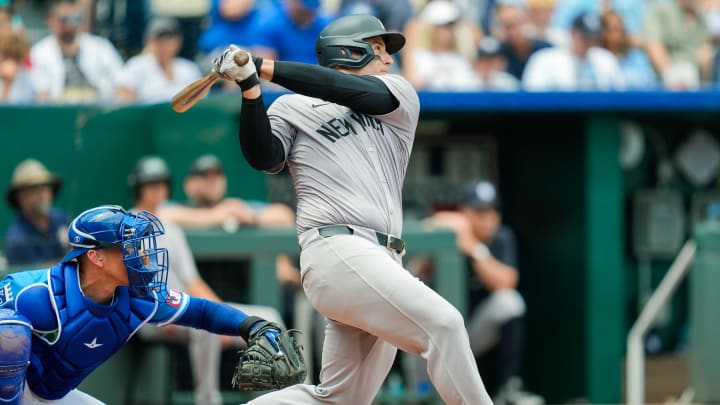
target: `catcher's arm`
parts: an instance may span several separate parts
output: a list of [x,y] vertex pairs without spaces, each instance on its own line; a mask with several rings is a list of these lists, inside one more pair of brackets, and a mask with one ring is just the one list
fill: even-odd
[[[173,323],[207,330],[211,332],[226,335],[239,335],[247,341],[247,349],[239,352],[239,361],[232,379],[233,386],[242,391],[260,391],[281,388],[303,382],[307,373],[301,345],[296,340],[297,330],[285,331],[282,327],[255,316],[250,316],[230,306],[194,297],[189,297],[188,303],[182,316],[173,321]],[[170,296],[164,301],[171,302]]]

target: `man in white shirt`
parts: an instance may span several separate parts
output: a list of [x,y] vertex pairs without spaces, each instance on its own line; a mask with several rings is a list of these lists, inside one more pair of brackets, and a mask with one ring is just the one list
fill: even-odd
[[31,56],[33,71],[33,79],[37,88],[37,99],[41,102],[82,103],[107,102],[114,99],[115,81],[123,63],[122,59],[113,45],[107,39],[79,31],[84,19],[82,7],[76,0],[60,0],[51,7],[47,22],[52,34],[41,40],[31,48]]
[[126,102],[155,103],[170,101],[175,94],[192,81],[199,79],[202,75],[198,67],[191,61],[178,57],[183,40],[179,23],[174,18],[157,18],[150,23],[146,36],[146,52],[130,59],[125,66],[120,76],[117,94],[118,100]]
[[624,80],[616,58],[608,51],[596,46],[601,30],[601,22],[598,15],[589,14],[582,14],[575,18],[570,33],[571,40],[569,47],[555,47],[542,49],[531,56],[524,72],[522,82],[524,88],[531,91],[562,91],[585,90],[621,90],[624,86]]

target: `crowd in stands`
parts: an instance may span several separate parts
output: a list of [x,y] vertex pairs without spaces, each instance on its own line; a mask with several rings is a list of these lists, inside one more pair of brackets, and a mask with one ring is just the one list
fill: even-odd
[[[229,44],[237,44],[264,58],[315,63],[314,42],[321,29],[336,17],[354,13],[372,13],[382,20],[388,29],[405,32],[407,44],[392,69],[408,78],[420,91],[504,91],[647,90],[651,89],[692,90],[717,83],[720,66],[720,1],[714,0],[182,0],[145,0],[133,2],[82,0],[0,0],[0,103],[155,103],[168,101],[178,89],[209,71],[212,59]],[[28,24],[21,11],[36,10],[46,17],[43,28]],[[229,87],[217,91],[235,90]]]

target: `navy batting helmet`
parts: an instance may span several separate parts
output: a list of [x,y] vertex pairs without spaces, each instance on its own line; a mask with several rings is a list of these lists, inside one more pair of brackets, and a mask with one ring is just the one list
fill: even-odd
[[381,21],[372,15],[364,14],[343,16],[332,22],[322,30],[316,42],[315,49],[318,62],[321,66],[332,67],[339,66],[351,68],[360,68],[366,65],[375,58],[375,54],[370,44],[365,41],[369,37],[379,36],[383,38],[387,52],[392,54],[400,50],[405,45],[405,38],[401,33],[393,32],[387,32]]
[[127,270],[130,290],[136,295],[145,296],[151,290],[160,291],[165,289],[168,269],[167,250],[163,248],[157,248],[156,237],[165,233],[164,228],[159,219],[149,212],[143,211],[136,213],[128,212],[118,205],[103,205],[85,211],[77,216],[70,224],[68,228],[68,240],[73,249],[63,258],[62,263],[68,262],[80,256],[89,250],[121,248],[123,256],[123,261]]
[[165,160],[156,156],[146,156],[139,159],[128,177],[128,185],[132,193],[133,199],[137,199],[139,190],[142,185],[150,183],[165,182],[170,188],[171,182],[171,172]]

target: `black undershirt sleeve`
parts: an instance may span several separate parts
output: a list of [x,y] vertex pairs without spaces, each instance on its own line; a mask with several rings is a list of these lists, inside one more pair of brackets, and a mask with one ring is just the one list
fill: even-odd
[[285,154],[283,146],[280,140],[272,134],[269,121],[264,104],[262,96],[255,99],[247,99],[243,97],[241,112],[239,132],[238,136],[243,154],[250,165],[257,170],[268,170],[276,167],[285,160]]
[[301,63],[277,61],[274,64],[274,71],[272,81],[294,92],[308,96],[318,98],[345,106],[357,112],[372,115],[380,115],[392,112],[399,106],[399,102],[382,81],[376,77],[348,74],[324,67]]
[[[325,100],[345,106],[360,113],[372,115],[380,115],[392,112],[399,106],[399,102],[382,81],[375,77],[348,74],[324,67],[300,63],[276,61],[274,67],[273,82],[297,93]],[[257,170],[267,170],[277,168],[286,158],[282,142],[272,134],[262,97],[255,99],[243,98],[239,132],[239,140],[243,154],[250,165]]]

